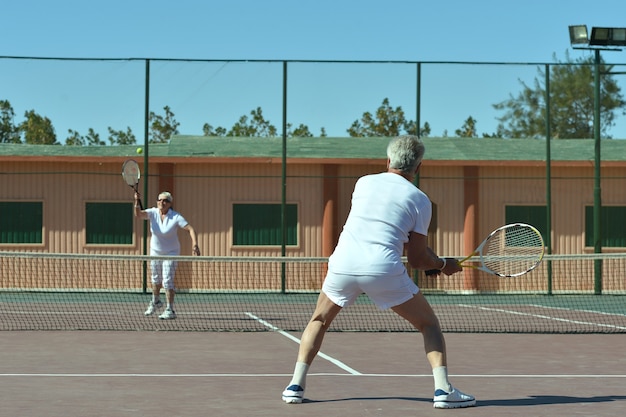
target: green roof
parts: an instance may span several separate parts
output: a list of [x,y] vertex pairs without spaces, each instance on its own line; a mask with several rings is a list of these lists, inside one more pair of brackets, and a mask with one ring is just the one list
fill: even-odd
[[[546,141],[538,139],[452,138],[434,138],[428,137],[423,139],[426,146],[426,160],[472,161],[544,161],[546,157]],[[213,137],[180,135],[173,137],[169,143],[149,145],[149,156],[165,158],[282,158],[282,138]],[[385,152],[389,138],[340,138],[319,137],[315,138],[287,138],[287,158],[334,159],[386,159]],[[45,158],[50,157],[139,157],[135,149],[144,145],[98,146],[30,145],[23,144],[0,144],[0,157],[20,156]],[[585,161],[594,159],[595,141],[591,139],[554,139],[550,143],[551,160],[556,161]],[[616,140],[609,139],[601,141],[601,155],[603,161],[626,161],[626,140]]]

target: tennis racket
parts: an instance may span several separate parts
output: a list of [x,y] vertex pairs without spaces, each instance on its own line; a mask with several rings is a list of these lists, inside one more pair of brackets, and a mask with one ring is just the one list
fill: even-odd
[[[134,160],[130,159],[125,161],[122,168],[122,176],[127,185],[129,185],[135,192],[139,194],[138,189],[139,180],[141,175],[138,163]],[[140,209],[143,210],[143,206],[140,198],[139,203]]]
[[[536,268],[543,259],[545,247],[543,239],[539,231],[533,226],[522,223],[516,223],[503,226],[493,231],[476,249],[472,254],[463,259],[458,263],[464,268],[474,268],[499,277],[517,277],[525,274]],[[441,272],[438,270],[428,270],[425,275],[431,275]]]

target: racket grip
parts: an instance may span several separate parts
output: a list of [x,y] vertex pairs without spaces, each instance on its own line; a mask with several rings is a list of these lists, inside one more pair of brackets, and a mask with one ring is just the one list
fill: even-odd
[[435,275],[441,272],[440,270],[436,269],[432,269],[424,271],[427,276]]

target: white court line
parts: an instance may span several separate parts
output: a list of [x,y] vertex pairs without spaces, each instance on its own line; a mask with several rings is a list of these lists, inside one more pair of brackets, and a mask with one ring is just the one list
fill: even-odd
[[626,314],[616,313],[610,313],[599,311],[590,310],[584,309],[576,309],[561,307],[546,306],[534,304],[528,304],[534,307],[547,309],[560,310],[576,312],[582,312],[595,314],[600,315],[626,317]]
[[[282,335],[299,344],[300,344],[301,340],[266,321],[253,314],[249,312],[245,312],[245,314],[272,330]],[[325,354],[321,352],[318,352],[318,356],[322,357],[340,368],[354,375],[361,375],[361,373],[350,367],[340,361]]]
[[544,319],[552,321],[557,321],[574,324],[579,324],[586,325],[594,327],[603,327],[622,330],[626,330],[626,327],[619,326],[600,323],[579,321],[577,320],[572,320],[549,316],[542,315],[538,314],[527,313],[514,310],[510,310],[471,305],[459,304],[460,307],[463,307],[477,309],[488,311],[492,311],[505,313],[514,315],[527,316]]

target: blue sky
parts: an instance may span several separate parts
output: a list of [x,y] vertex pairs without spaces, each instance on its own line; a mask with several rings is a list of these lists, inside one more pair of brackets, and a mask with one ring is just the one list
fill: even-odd
[[[301,1],[273,0],[174,1],[114,0],[100,1],[4,0],[0,20],[4,32],[0,56],[83,58],[129,58],[241,60],[263,60],[422,61],[421,84],[421,123],[430,122],[433,136],[450,135],[470,116],[477,120],[478,133],[494,133],[499,115],[491,106],[521,91],[520,80],[532,85],[538,66],[564,59],[567,51],[573,59],[591,52],[570,49],[567,26],[574,24],[614,27],[626,27],[626,1],[606,0],[596,10],[588,0],[511,2],[499,0],[403,0],[372,1],[334,0]],[[0,59],[0,99],[10,100],[16,113],[16,122],[23,120],[24,112],[31,109],[51,119],[60,142],[64,143],[69,128],[85,135],[91,126],[106,140],[108,125],[119,131],[130,127],[141,142],[143,138],[145,67],[142,61],[68,62],[64,61]],[[282,66],[278,63],[201,63],[156,61],[151,63],[150,110],[160,113],[166,104],[175,112],[181,134],[202,134],[203,123],[230,128],[242,116],[261,106],[266,118],[280,128],[282,118]],[[324,127],[330,136],[347,136],[346,129],[366,111],[374,112],[387,97],[393,107],[402,106],[409,119],[415,119],[416,66],[392,64],[358,65],[297,63],[288,65],[288,121],[294,125],[307,124],[315,135]],[[616,138],[626,138],[626,116],[620,116],[610,134]],[[626,52],[602,52],[607,63],[626,64]],[[626,75],[615,75],[619,83],[626,95]],[[514,63],[520,65],[490,65],[486,63]]]

